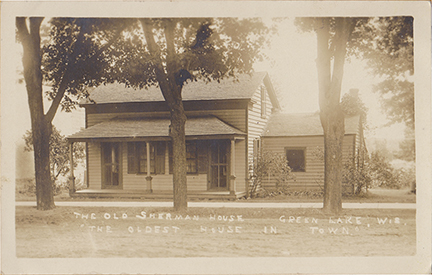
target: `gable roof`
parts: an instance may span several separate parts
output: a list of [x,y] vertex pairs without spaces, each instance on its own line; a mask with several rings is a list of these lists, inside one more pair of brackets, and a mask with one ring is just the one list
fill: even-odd
[[[182,92],[183,101],[202,100],[246,99],[250,99],[257,90],[263,81],[267,88],[272,104],[277,108],[281,108],[277,100],[274,89],[266,72],[256,72],[251,75],[242,74],[238,76],[238,82],[231,78],[220,80],[220,82],[214,81],[207,83],[203,81],[189,82],[184,85]],[[114,83],[100,86],[96,88],[89,89],[90,98],[81,103],[82,105],[93,104],[119,103],[130,102],[158,102],[165,101],[159,87],[153,86],[146,89],[141,89],[127,88],[124,84]]]
[[[92,139],[126,138],[147,138],[152,137],[165,138],[169,138],[169,131],[170,119],[166,118],[137,118],[131,119],[116,118],[99,123],[67,137],[71,141],[80,141]],[[186,137],[212,136],[245,136],[245,133],[227,124],[216,117],[212,116],[205,117],[192,117],[187,119],[185,127]]]
[[[320,120],[319,113],[274,113],[270,118],[266,127],[263,132],[263,136],[314,136],[323,135],[323,131],[322,126]],[[360,116],[354,116],[345,118],[345,134],[357,134],[360,121]]]

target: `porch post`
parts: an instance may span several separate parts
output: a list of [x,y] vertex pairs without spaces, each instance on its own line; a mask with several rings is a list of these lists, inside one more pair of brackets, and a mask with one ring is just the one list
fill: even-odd
[[148,189],[151,194],[152,192],[152,179],[150,171],[150,166],[151,168],[150,161],[150,144],[147,140],[146,142],[146,148],[147,170],[146,183],[147,181],[147,191]]
[[73,152],[73,142],[70,142],[70,146],[69,150],[70,150],[69,154],[70,164],[70,181],[69,192],[70,194],[75,192],[76,191],[75,184],[74,169]]
[[230,194],[234,195],[236,191],[236,185],[235,166],[235,141],[233,138],[231,141],[231,164],[230,171],[231,169],[230,178],[230,187],[229,185]]

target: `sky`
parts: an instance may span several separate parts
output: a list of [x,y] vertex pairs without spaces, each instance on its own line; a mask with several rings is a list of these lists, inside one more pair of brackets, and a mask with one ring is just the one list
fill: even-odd
[[[315,61],[317,56],[316,34],[312,32],[307,33],[299,32],[294,24],[294,18],[289,18],[278,24],[278,34],[271,38],[271,48],[265,51],[269,58],[263,62],[255,64],[255,70],[268,72],[278,93],[278,98],[282,106],[282,111],[291,113],[314,112],[319,111],[318,98],[318,89],[317,70]],[[403,131],[405,126],[402,124],[396,124],[389,127],[382,127],[389,122],[381,107],[378,94],[372,92],[373,85],[379,82],[379,79],[370,74],[365,61],[356,59],[350,61],[345,63],[344,74],[342,85],[342,96],[352,88],[359,88],[359,96],[365,104],[368,109],[368,120],[369,130],[365,131],[366,138],[392,139],[405,137]],[[266,20],[267,25],[270,20]]]

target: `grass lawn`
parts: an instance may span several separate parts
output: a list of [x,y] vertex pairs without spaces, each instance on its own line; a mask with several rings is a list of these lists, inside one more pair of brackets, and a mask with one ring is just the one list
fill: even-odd
[[38,211],[33,207],[17,206],[16,211],[16,235],[17,257],[35,258],[66,257],[82,258],[93,257],[244,257],[339,256],[403,256],[414,255],[416,250],[416,221],[415,210],[401,210],[347,209],[338,217],[324,215],[320,209],[228,209],[192,208],[182,213],[176,213],[170,208],[72,207],[61,207],[48,211]]

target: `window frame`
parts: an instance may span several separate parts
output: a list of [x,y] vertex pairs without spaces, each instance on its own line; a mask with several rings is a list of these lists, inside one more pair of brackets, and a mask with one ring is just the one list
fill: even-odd
[[[139,141],[135,142],[127,142],[128,174],[139,174],[137,175],[147,174],[147,146],[145,141]],[[165,142],[148,142],[151,151],[150,156],[150,175],[160,175],[165,174],[165,152],[166,146]],[[163,161],[158,161],[157,158],[163,158]],[[133,154],[132,154],[130,146],[133,146]],[[157,165],[160,163],[162,166],[158,168]],[[163,152],[163,154],[159,154],[159,150]],[[131,161],[134,161],[133,166]],[[140,154],[141,151],[144,154]],[[143,169],[140,168],[143,167]]]
[[[100,142],[101,168],[101,178],[102,182],[101,187],[103,189],[123,189],[122,172],[122,144],[117,142]],[[111,183],[107,184],[106,174],[105,173],[108,166],[111,167],[116,167],[117,171],[118,181],[117,185],[112,184],[112,177],[111,179]],[[107,151],[110,151],[112,155],[112,152],[114,150],[116,151],[116,155],[118,159],[117,162],[111,158],[109,163],[106,161]]]
[[[306,157],[306,152],[307,148],[305,147],[286,147],[284,148],[285,154],[285,156],[287,160],[288,164],[288,165],[292,170],[292,172],[299,173],[305,173],[306,171],[306,166],[307,162]],[[303,153],[303,168],[299,170],[298,169],[294,170],[293,167],[290,166],[290,163],[288,159],[288,151],[300,151],[300,149]]]
[[[198,145],[197,141],[186,141],[186,170],[187,174],[198,174]],[[192,157],[188,157],[188,147],[190,150],[191,146],[192,145],[193,145],[195,149],[193,153],[194,153],[194,156]],[[189,163],[194,163],[195,171],[188,171],[189,167]]]

